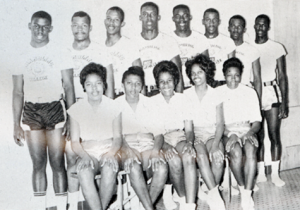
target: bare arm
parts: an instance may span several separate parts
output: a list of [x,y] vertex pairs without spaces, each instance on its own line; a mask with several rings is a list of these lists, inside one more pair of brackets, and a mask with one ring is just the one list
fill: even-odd
[[259,99],[259,101],[261,101],[262,91],[262,86],[261,73],[260,58],[259,58],[252,63],[253,74],[253,78],[254,88],[256,91],[258,95]]
[[120,114],[114,119],[113,124],[113,141],[110,152],[114,155],[118,152],[122,145],[122,115]]
[[236,51],[234,49],[232,52],[228,54],[228,59],[234,57],[235,57],[235,55]]
[[282,103],[279,109],[279,119],[285,118],[288,117],[288,84],[286,70],[286,61],[285,56],[281,56],[281,57],[277,59],[278,77],[279,86],[282,96]]
[[62,70],[61,73],[65,95],[67,107],[66,106],[67,110],[74,102],[75,104],[75,93],[74,89],[73,74],[73,69],[65,69],[67,70]]
[[14,133],[14,140],[17,145],[21,146],[25,145],[20,141],[23,140],[24,140],[24,132],[20,125],[20,123],[22,111],[24,104],[24,96],[23,85],[24,87],[23,75],[13,75],[13,90],[12,103],[13,113]]
[[106,67],[107,73],[107,79],[106,77],[107,83],[107,88],[105,92],[105,95],[110,98],[113,99],[114,99],[114,86],[115,88],[114,81],[114,73],[112,64],[111,64]]
[[175,89],[176,92],[183,93],[184,83],[183,85],[182,69],[181,69],[182,67],[181,60],[179,55],[178,55],[174,57],[170,60],[174,63],[175,63],[178,68],[180,77],[179,80],[179,81]]

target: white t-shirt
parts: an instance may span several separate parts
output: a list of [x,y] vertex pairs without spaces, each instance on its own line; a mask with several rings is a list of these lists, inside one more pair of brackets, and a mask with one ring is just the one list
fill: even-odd
[[156,104],[156,108],[159,113],[159,119],[156,121],[162,123],[162,127],[164,128],[165,132],[165,133],[171,130],[179,129],[183,129],[184,127],[184,121],[190,119],[190,117],[188,114],[190,110],[186,110],[185,104],[183,103],[186,103],[186,96],[180,93],[174,93],[169,102],[168,104],[166,100],[165,100],[162,94],[161,93],[151,97],[151,100]]
[[230,38],[222,34],[219,34],[218,36],[212,39],[207,39],[210,45],[209,52],[210,59],[216,64],[216,70],[214,78],[216,80],[224,80],[224,77],[222,69],[223,68],[223,64],[228,58],[228,54],[229,54],[234,51],[236,47],[234,41]]
[[112,46],[110,47],[105,46],[107,51],[109,52],[112,58],[113,64],[114,73],[115,89],[117,89],[121,90],[122,84],[121,80],[122,80],[123,73],[130,67],[131,67],[133,62],[138,59],[140,58],[140,57],[137,44],[133,42],[133,41],[126,37],[122,36],[119,41]]
[[283,46],[283,45],[277,42],[273,41],[269,39],[268,41],[262,44],[257,44],[255,43],[254,45],[258,50],[260,52],[260,56],[261,72],[262,82],[272,81],[272,80],[276,79],[276,77],[277,59],[284,55],[284,56],[288,54]]
[[175,57],[175,56],[180,55],[180,51],[178,47],[178,43],[175,40],[175,39],[167,35],[160,32],[159,33],[158,35],[155,39],[151,40],[146,40],[141,36],[137,39],[139,46],[140,57],[142,61],[143,67],[145,74],[145,81],[146,85],[155,85],[155,80],[153,74],[153,69],[157,63],[164,60],[168,60],[168,61]]
[[240,59],[244,66],[243,72],[242,75],[242,79],[241,83],[246,85],[250,85],[250,81],[253,81],[253,72],[252,63],[257,60],[260,56],[260,55],[257,49],[248,43],[244,42],[239,46],[236,46],[236,57]]
[[88,64],[92,62],[100,64],[105,67],[106,67],[112,63],[111,57],[109,55],[106,51],[106,49],[104,45],[101,46],[100,44],[93,42],[92,41],[88,47],[88,48],[81,50],[75,50],[72,46],[70,49],[73,62],[74,79],[74,83],[75,93],[77,98],[81,98],[85,97],[86,94],[84,93],[82,85],[80,83],[80,73],[83,68]]
[[80,136],[83,141],[94,140],[105,140],[113,137],[113,122],[115,118],[119,115],[120,111],[115,101],[103,95],[102,100],[96,112],[89,103],[87,98],[82,99],[77,102],[70,107],[67,112],[74,119],[79,123],[80,131]]
[[147,97],[141,94],[140,94],[138,103],[135,111],[132,109],[126,100],[125,95],[119,97],[115,100],[117,103],[121,113],[122,113],[122,133],[125,134],[148,133],[151,133],[155,136],[161,134],[163,134],[163,130],[158,125],[158,123],[156,123],[158,115],[154,104],[151,99]]
[[209,49],[209,45],[207,40],[205,36],[195,31],[192,31],[191,35],[188,37],[181,37],[177,36],[174,31],[172,34],[174,38],[177,42],[180,50],[180,56],[182,64],[182,73],[184,82],[184,86],[187,87],[191,86],[191,84],[189,78],[187,77],[185,69],[186,69],[185,64],[188,59],[193,59],[196,55],[200,54],[206,50]]
[[223,108],[225,123],[226,124],[249,121],[251,123],[262,120],[260,112],[259,102],[257,94],[255,90],[240,83],[236,89],[229,89],[226,84],[217,88],[216,89],[220,98],[222,99],[223,103]]
[[188,108],[186,108],[190,110],[190,115],[192,118],[194,125],[194,126],[201,127],[215,126],[216,124],[216,109],[218,105],[222,102],[216,90],[207,85],[207,91],[205,95],[200,102],[199,98],[196,93],[195,87],[192,87],[184,91],[184,95],[185,95],[187,99],[185,103]]
[[13,75],[23,75],[24,79],[24,97],[25,101],[30,101],[36,103],[50,102],[52,101],[59,100],[62,96],[63,91],[62,84],[62,79],[61,70],[71,69],[73,67],[71,57],[68,50],[60,48],[59,45],[51,41],[46,45],[39,48],[35,48],[30,45],[27,45],[26,49],[22,49],[16,56],[16,62],[11,65],[11,71]]

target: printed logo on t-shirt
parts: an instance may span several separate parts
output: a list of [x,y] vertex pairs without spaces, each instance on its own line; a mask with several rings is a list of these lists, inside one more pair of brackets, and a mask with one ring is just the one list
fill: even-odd
[[236,51],[236,55],[240,55],[245,56],[245,54],[244,53],[240,51]]
[[155,66],[153,63],[154,62],[150,59],[151,60],[147,60],[143,61],[143,69],[151,68]]
[[52,69],[53,65],[53,61],[50,59],[44,56],[40,56],[42,57],[35,57],[34,59],[30,59],[28,63],[26,65],[27,72],[29,76],[30,81],[37,81],[46,80],[48,79],[47,74]]
[[74,77],[79,77],[80,75],[81,70],[89,63],[93,61],[89,56],[83,55],[77,55],[73,56],[73,61],[74,67],[73,71],[74,73]]

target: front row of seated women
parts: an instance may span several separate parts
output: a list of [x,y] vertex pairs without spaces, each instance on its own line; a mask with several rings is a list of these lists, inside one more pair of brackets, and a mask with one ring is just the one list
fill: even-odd
[[[161,93],[148,99],[140,93],[144,85],[144,73],[140,67],[130,67],[123,75],[122,82],[125,94],[114,101],[102,95],[106,88],[106,69],[100,65],[93,63],[88,64],[82,71],[80,75],[80,80],[87,97],[74,104],[68,111],[70,118],[72,149],[78,156],[75,168],[85,198],[92,210],[107,209],[116,185],[116,178],[118,171],[123,170],[127,171],[132,185],[144,209],[154,209],[154,204],[164,187],[167,192],[172,184],[175,190],[173,196],[164,196],[165,200],[179,201],[180,209],[196,209],[197,175],[197,164],[203,179],[209,190],[207,200],[210,209],[226,209],[218,188],[223,175],[224,165],[224,151],[230,156],[230,166],[238,183],[242,198],[241,204],[243,209],[254,209],[254,203],[251,196],[256,170],[256,150],[258,143],[255,136],[259,129],[261,120],[258,97],[253,89],[240,84],[243,68],[242,64],[236,57],[225,61],[223,71],[227,85],[214,89],[210,87],[214,76],[215,64],[205,56],[200,55],[186,63],[186,72],[194,87],[186,90],[183,94],[175,93],[174,90],[179,80],[178,68],[172,62],[164,61],[157,64],[152,72]],[[94,179],[95,175],[101,173],[100,186],[96,186]],[[246,156],[244,165],[242,155]],[[151,181],[148,187],[147,181]]]

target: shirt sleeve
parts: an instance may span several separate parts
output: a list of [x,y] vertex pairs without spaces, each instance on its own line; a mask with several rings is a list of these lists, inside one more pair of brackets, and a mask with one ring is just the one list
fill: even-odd
[[248,95],[250,96],[246,98],[248,102],[247,102],[249,106],[248,107],[248,115],[250,123],[252,123],[256,121],[261,122],[262,120],[260,109],[258,97],[256,93],[253,89],[248,89],[251,90]]
[[69,115],[79,123],[80,117],[80,113],[82,113],[82,110],[80,109],[80,105],[79,103],[81,102],[77,102],[73,104],[67,111],[68,115]]
[[230,38],[228,38],[227,44],[227,48],[226,52],[227,50],[227,55],[234,51],[236,48],[234,41]]

